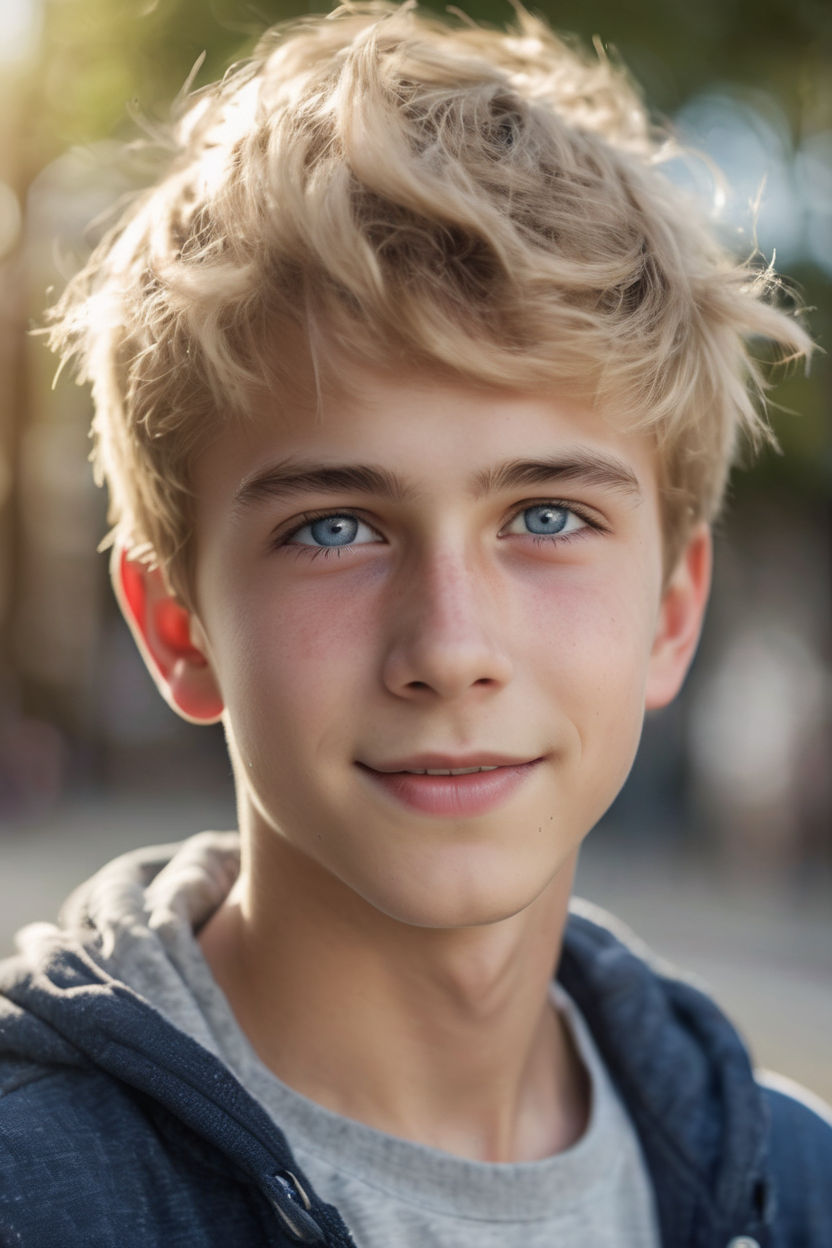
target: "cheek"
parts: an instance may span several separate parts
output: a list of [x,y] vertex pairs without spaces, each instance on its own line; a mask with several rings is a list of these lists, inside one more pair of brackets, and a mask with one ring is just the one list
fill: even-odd
[[652,597],[638,576],[617,579],[613,572],[606,576],[598,575],[541,580],[526,598],[523,623],[520,630],[527,657],[543,681],[551,682],[552,692],[576,712],[596,718],[616,720],[632,706],[640,718],[648,662],[653,636],[654,621],[648,608]]
[[226,650],[230,666],[229,683],[232,690],[245,690],[240,708],[245,714],[245,705],[260,705],[266,716],[283,718],[287,711],[302,705],[306,717],[314,706],[330,706],[346,693],[365,672],[373,635],[371,605],[363,592],[345,593],[343,585],[336,586],[339,576],[325,577],[282,593],[279,586],[261,586],[258,590],[235,598],[234,615],[227,632],[233,638]]

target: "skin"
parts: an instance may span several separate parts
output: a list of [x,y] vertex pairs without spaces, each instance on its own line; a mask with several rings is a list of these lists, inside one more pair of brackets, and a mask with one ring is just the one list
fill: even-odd
[[[584,1131],[589,1110],[585,1074],[549,998],[580,843],[619,791],[635,755],[645,711],[675,697],[696,647],[710,582],[710,541],[706,528],[696,530],[671,576],[664,578],[655,452],[649,438],[620,430],[587,405],[556,396],[488,391],[437,379],[354,371],[318,414],[258,410],[244,430],[226,431],[195,465],[197,557],[193,612],[168,627],[175,605],[159,576],[116,556],[113,573],[122,606],[163,695],[186,719],[224,722],[235,774],[243,857],[237,887],[200,935],[204,954],[257,1052],[282,1080],[329,1108],[396,1135],[483,1161],[533,1160],[569,1147]],[[401,802],[368,772],[429,751],[467,761],[488,752],[530,764],[518,785],[483,813],[431,814]],[[370,464],[395,477],[395,490],[306,484],[288,494],[267,487],[265,471]],[[519,459],[572,465],[530,485],[495,479],[501,466]],[[321,553],[321,513],[335,515],[350,544]],[[544,520],[564,527],[555,535],[529,532]]]

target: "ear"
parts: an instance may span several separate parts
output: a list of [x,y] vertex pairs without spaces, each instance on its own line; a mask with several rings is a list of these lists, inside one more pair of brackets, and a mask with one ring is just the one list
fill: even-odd
[[118,602],[148,669],[165,701],[184,719],[197,724],[215,723],[221,718],[224,708],[222,697],[210,663],[194,640],[194,634],[201,639],[198,622],[168,589],[160,571],[128,557],[122,548],[116,547],[111,562],[111,578]]
[[702,524],[692,534],[663,592],[647,674],[645,703],[648,710],[661,708],[671,702],[681,687],[696,650],[704,618],[711,583],[712,547],[710,528]]

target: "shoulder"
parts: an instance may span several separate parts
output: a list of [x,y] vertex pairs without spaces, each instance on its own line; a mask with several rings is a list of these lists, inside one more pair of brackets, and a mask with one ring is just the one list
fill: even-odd
[[[76,1068],[53,1069],[20,1059],[0,1064],[0,1243],[72,1244],[80,1239],[92,1243],[116,1242],[132,1179],[122,1135],[129,1110],[114,1103],[113,1090],[97,1074]],[[117,1197],[115,1175],[125,1173],[127,1191]],[[113,1130],[114,1118],[118,1119],[118,1130]]]
[[819,1097],[790,1078],[767,1071],[758,1071],[755,1076],[769,1107],[771,1118],[772,1139],[792,1147],[801,1147],[804,1141],[824,1152],[827,1158],[832,1157],[832,1107]]
[[127,1248],[182,1241],[199,1248],[232,1242],[242,1245],[263,1242],[258,1213],[241,1175],[223,1167],[219,1158],[140,1094],[93,1068],[50,1068],[32,1063],[1,1061],[0,1066],[0,1244],[36,1244],[41,1248],[64,1248],[71,1244],[105,1245],[117,1243]]
[[775,1192],[774,1216],[784,1242],[799,1248],[832,1243],[832,1109],[819,1098],[790,1079],[767,1072],[759,1072],[757,1077],[769,1114],[769,1164]]
[[[32,1157],[42,1161],[55,1152],[61,1156],[69,1140],[73,1148],[62,1161],[66,1173],[89,1160],[88,1149],[107,1135],[109,1153],[130,1152],[129,1137],[147,1130],[140,1108],[122,1085],[91,1066],[52,1067],[22,1058],[0,1061],[0,1157],[5,1165],[0,1171],[5,1180],[10,1168],[28,1165]],[[0,1185],[0,1202],[6,1189]]]
[[129,1095],[123,1086],[91,1067],[49,1067],[22,1060],[0,1062],[0,1227],[9,1208],[16,1204],[37,1179],[37,1189],[49,1194],[50,1202],[83,1209],[95,1190],[110,1200],[133,1185],[137,1159],[142,1171],[152,1159],[154,1148],[151,1128],[136,1098]]
[[602,1054],[640,1134],[657,1191],[668,1173],[656,1145],[672,1138],[678,1154],[697,1159],[699,1172],[720,1175],[723,1191],[739,1190],[755,1172],[764,1181],[754,1192],[772,1191],[765,1209],[773,1221],[772,1246],[791,1248],[828,1248],[832,1243],[832,1111],[819,1099],[788,1079],[753,1070],[743,1039],[713,999],[701,988],[659,961],[617,921],[583,901],[572,906],[559,976],[589,1023]]

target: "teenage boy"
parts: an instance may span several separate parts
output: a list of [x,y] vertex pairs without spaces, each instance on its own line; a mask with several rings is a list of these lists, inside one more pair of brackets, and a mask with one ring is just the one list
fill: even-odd
[[70,900],[59,927],[30,927],[3,972],[0,1243],[32,1245],[383,1245],[822,1247],[832,1243],[832,1130],[799,1096],[756,1083],[739,1036],[702,992],[655,969],[587,908],[567,909],[579,845],[621,788],[637,747],[644,712],[674,698],[696,647],[710,582],[710,531],[739,433],[762,430],[746,385],[760,387],[744,343],[762,334],[793,355],[808,347],[803,330],[765,300],[773,279],[731,263],[656,169],[657,153],[639,100],[618,70],[569,49],[523,11],[507,35],[381,5],[357,6],[269,32],[251,60],[187,103],[172,166],[104,240],[54,312],[54,342],[93,384],[97,469],[111,490],[114,589],[153,677],[173,709],[194,723],[224,722],[238,794],[239,834],[212,834],[116,860]]

